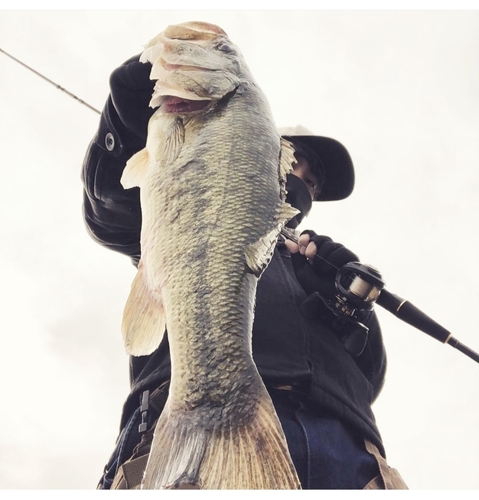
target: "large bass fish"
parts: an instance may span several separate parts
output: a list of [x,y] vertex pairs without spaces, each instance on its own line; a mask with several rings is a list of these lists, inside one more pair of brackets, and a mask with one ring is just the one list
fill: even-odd
[[141,259],[124,312],[122,327],[127,353],[146,356],[158,347],[166,327],[170,346],[172,371],[169,398],[157,423],[142,487],[146,489],[182,488],[225,489],[296,489],[300,487],[279,420],[252,358],[251,340],[257,281],[270,261],[281,227],[298,212],[285,202],[285,180],[294,160],[292,146],[279,136],[266,98],[253,79],[239,50],[218,26],[200,22],[190,22],[168,27],[147,45],[139,60],[152,62],[151,79],[157,80],[150,105],[157,108],[149,123],[146,147],[128,161],[121,180],[125,188],[139,186],[142,211]]

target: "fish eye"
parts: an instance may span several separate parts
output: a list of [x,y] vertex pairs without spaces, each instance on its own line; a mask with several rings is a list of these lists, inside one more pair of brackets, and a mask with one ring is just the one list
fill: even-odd
[[234,50],[232,46],[226,43],[222,42],[217,45],[216,49],[225,53],[230,53],[234,52]]

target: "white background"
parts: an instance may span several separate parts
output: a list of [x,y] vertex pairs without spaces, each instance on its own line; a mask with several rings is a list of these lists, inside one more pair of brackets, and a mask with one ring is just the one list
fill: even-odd
[[[198,19],[219,24],[241,49],[251,69],[270,102],[278,127],[301,123],[316,133],[336,138],[348,148],[356,168],[357,182],[353,195],[343,202],[316,204],[304,227],[329,235],[381,270],[388,290],[410,300],[474,350],[479,351],[477,319],[479,304],[478,224],[479,156],[479,10],[452,10],[434,10],[178,10],[0,11],[0,47],[100,110],[106,100],[110,72],[130,56],[139,53],[146,42],[170,24]],[[127,258],[99,246],[90,239],[83,226],[81,171],[83,156],[97,126],[99,116],[4,55],[0,53],[0,207],[1,336],[0,489],[94,489],[116,440],[122,403],[128,392],[128,358],[124,352],[120,331],[122,311],[135,270]],[[479,365],[450,346],[442,344],[379,309],[389,361],[385,388],[373,406],[391,466],[398,468],[411,489],[479,489]]]

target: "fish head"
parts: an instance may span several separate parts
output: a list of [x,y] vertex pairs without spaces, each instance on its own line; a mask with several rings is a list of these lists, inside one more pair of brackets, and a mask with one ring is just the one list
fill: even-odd
[[213,24],[202,22],[188,22],[169,26],[147,44],[140,58],[141,62],[150,62],[153,66],[149,77],[156,81],[150,105],[154,108],[159,107],[164,113],[193,112],[202,111],[232,92],[243,82],[252,80],[242,55],[238,48],[221,28]]

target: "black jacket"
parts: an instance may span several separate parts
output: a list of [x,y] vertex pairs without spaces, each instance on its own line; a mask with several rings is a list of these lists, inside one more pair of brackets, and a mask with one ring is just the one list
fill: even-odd
[[[253,355],[259,371],[266,385],[298,383],[307,391],[312,401],[322,410],[336,415],[363,436],[371,440],[384,452],[380,437],[370,405],[380,392],[384,379],[386,360],[380,328],[374,313],[368,321],[369,339],[365,351],[355,359],[347,351],[332,328],[318,320],[307,319],[299,310],[307,295],[296,278],[289,253],[284,244],[279,242],[271,262],[259,281],[253,333]],[[94,240],[111,249],[130,256],[135,264],[139,262],[141,218],[138,188],[124,190],[120,183],[121,174],[128,158],[144,146],[144,141],[121,123],[110,97],[103,111],[98,131],[88,149],[83,166],[84,200],[84,215],[87,227]],[[138,407],[139,395],[142,390],[154,388],[170,377],[170,363],[168,341],[166,336],[158,349],[149,356],[131,357],[130,366],[131,392],[125,404],[121,426],[125,424],[130,414]]]

